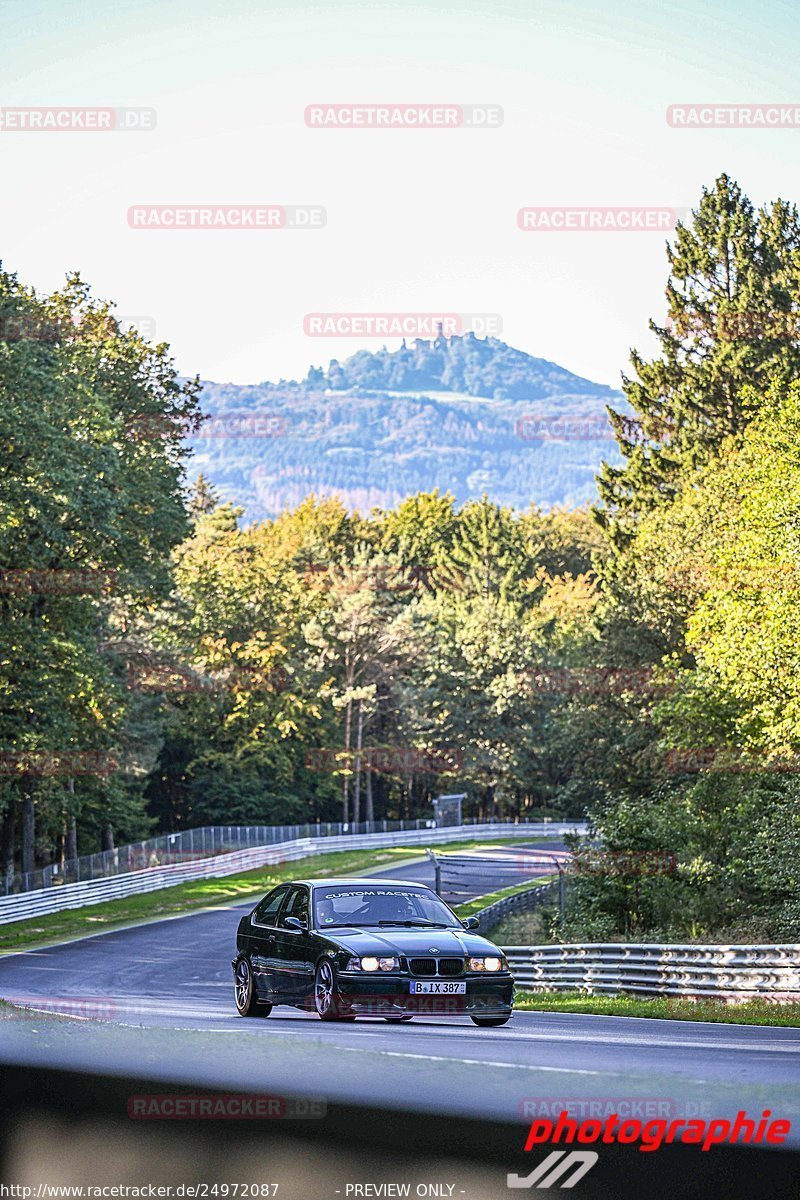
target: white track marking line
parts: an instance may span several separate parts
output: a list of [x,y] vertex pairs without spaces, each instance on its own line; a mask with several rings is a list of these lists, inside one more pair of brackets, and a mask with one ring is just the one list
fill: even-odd
[[[763,1042],[722,1042],[717,1040],[652,1038],[643,1036],[581,1034],[527,1033],[511,1030],[503,1034],[481,1032],[481,1041],[507,1042],[589,1043],[593,1045],[692,1049],[761,1052],[771,1054],[779,1053],[797,1055],[800,1051],[800,1041],[786,1041],[770,1044]],[[131,1010],[125,1002],[109,996],[106,1001],[114,1004],[122,1015],[146,1018],[175,1016],[179,1019],[189,1016],[202,1020],[214,1021],[235,1019],[232,1013],[224,1012],[217,1014],[202,1011],[176,1012],[176,1006],[156,999],[152,1007],[140,1004],[140,1011]],[[465,1035],[476,1036],[467,1026],[443,1025],[437,1028],[416,1027],[415,1036],[422,1037],[426,1034],[453,1039]],[[341,1031],[351,1036],[365,1039],[385,1036],[385,1031],[363,1027],[359,1030]],[[303,1037],[310,1022],[306,1017],[286,1017],[292,1024],[302,1021],[302,1027],[295,1030],[282,1026],[280,1032]],[[46,1007],[39,1008],[30,1004],[21,1004],[12,997],[6,1002],[33,1012],[52,1013],[58,1010]],[[97,1003],[97,998],[75,996],[74,1003]],[[117,1024],[130,1024],[119,1020]]]
[[566,1068],[528,1064],[512,1063],[490,1060],[470,1059],[453,1056],[430,1055],[407,1052],[383,1050],[367,1050],[360,1047],[342,1046],[336,1046],[337,1050],[381,1054],[385,1056],[417,1060],[434,1061],[507,1069],[531,1071],[541,1071],[604,1077],[609,1076],[613,1073],[586,1069]]

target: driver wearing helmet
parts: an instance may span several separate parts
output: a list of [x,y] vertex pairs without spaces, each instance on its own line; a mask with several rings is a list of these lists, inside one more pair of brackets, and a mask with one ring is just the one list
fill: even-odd
[[389,921],[395,920],[402,921],[413,917],[413,908],[409,897],[400,893],[390,893],[392,894],[377,897],[373,903],[370,915],[377,919]]
[[317,901],[316,906],[318,925],[328,925],[336,922],[337,916],[332,899],[326,897]]

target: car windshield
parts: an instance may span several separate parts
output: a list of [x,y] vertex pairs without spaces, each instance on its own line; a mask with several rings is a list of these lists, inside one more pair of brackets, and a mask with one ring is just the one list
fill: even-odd
[[461,925],[449,909],[435,894],[424,888],[392,888],[364,885],[340,885],[315,889],[314,896],[315,921],[318,928],[328,928],[345,926],[372,927],[393,926],[446,927],[457,928]]

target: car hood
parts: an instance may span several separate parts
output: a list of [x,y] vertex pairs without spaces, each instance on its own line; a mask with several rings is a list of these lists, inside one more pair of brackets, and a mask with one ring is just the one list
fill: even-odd
[[365,929],[319,930],[320,934],[338,946],[356,956],[382,956],[399,955],[424,957],[436,952],[442,956],[453,956],[497,954],[497,947],[486,938],[465,930],[435,929],[411,929],[396,928],[387,930]]

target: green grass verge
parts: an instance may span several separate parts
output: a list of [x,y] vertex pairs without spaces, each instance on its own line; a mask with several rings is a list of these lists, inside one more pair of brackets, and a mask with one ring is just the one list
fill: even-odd
[[[392,866],[398,862],[424,853],[424,846],[413,846],[332,852],[224,877],[204,879],[122,899],[36,917],[0,926],[0,953],[18,951],[107,930],[120,925],[161,918],[213,906],[235,903],[265,892],[286,879],[351,874],[383,865]],[[441,845],[441,849],[453,850],[487,846],[486,842],[462,841]],[[519,839],[498,839],[491,844],[516,843]]]
[[723,1000],[710,997],[706,1000],[694,1001],[673,997],[642,998],[627,996],[594,996],[572,993],[545,993],[516,991],[515,1008],[524,1011],[563,1012],[676,1020],[800,1027],[800,1004],[779,1005],[756,999],[742,1003],[727,1004]]
[[458,906],[453,906],[458,915],[462,918],[473,915],[488,907],[493,903],[550,881],[550,877],[544,876],[491,893],[476,897]]

